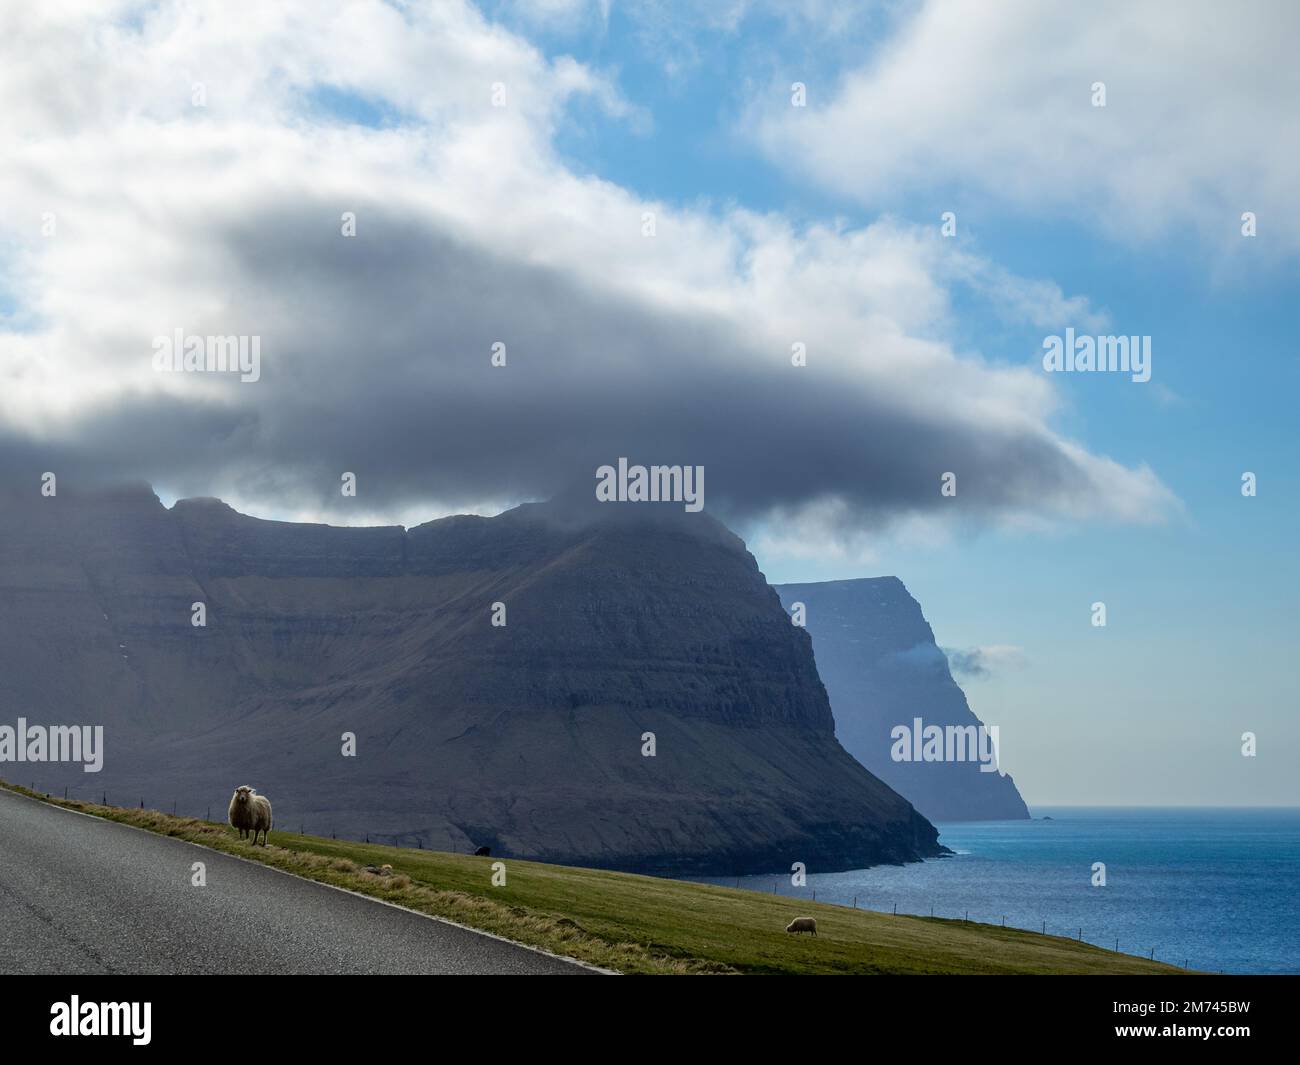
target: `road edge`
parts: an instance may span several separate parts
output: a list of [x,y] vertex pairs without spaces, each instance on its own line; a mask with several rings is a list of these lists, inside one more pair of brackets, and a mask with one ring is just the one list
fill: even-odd
[[344,887],[298,874],[251,858],[205,846],[190,840],[151,831],[140,826],[114,820],[65,806],[3,786],[3,791],[17,798],[34,802],[65,813],[83,817],[145,834],[155,838],[166,839],[238,861],[324,888],[336,891],[501,942],[576,966],[601,975],[625,975],[621,972],[515,940],[441,916],[426,913],[383,899]]

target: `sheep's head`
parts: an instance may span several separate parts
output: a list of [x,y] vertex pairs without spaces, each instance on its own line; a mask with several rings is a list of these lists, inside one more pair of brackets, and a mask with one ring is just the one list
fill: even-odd
[[249,801],[254,789],[249,786],[242,786],[237,788],[234,797],[237,802],[242,805],[246,805]]

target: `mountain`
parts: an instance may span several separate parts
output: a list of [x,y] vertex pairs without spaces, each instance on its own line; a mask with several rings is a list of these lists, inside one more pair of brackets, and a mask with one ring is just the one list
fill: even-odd
[[981,723],[970,709],[964,694],[952,677],[948,663],[917,603],[897,577],[873,578],[775,586],[787,611],[796,602],[805,603],[807,632],[811,635],[819,674],[826,686],[834,712],[838,739],[866,768],[912,802],[929,819],[937,821],[1024,819],[1030,815],[1009,774],[982,771],[974,761],[895,761],[891,756],[891,731],[900,724],[914,731],[914,719],[921,718],[924,725],[978,727]]
[[[444,849],[491,846],[493,854],[661,873],[721,874],[786,870],[797,860],[815,871],[915,860],[941,852],[934,827],[841,748],[807,634],[791,624],[741,541],[708,516],[648,505],[526,505],[495,517],[454,516],[412,528],[342,528],[254,519],[212,499],[181,500],[168,510],[146,486],[93,494],[11,499],[0,510],[0,722],[105,725],[105,766],[97,775],[50,764],[0,765],[0,776],[78,795],[221,817],[234,786],[249,783],[273,799],[278,827]],[[494,602],[505,605],[505,627],[491,625]],[[206,626],[192,625],[194,603],[205,604]],[[654,733],[656,754],[642,756],[644,733]],[[355,735],[355,757],[343,756],[346,732]]]

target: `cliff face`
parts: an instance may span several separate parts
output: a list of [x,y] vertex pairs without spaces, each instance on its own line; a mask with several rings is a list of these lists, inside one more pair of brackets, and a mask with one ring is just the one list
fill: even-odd
[[912,802],[928,818],[938,821],[1024,819],[1030,815],[1010,776],[996,772],[984,773],[974,761],[893,761],[891,731],[897,724],[912,728],[915,717],[927,725],[979,726],[981,722],[971,711],[964,694],[952,678],[947,661],[917,603],[897,577],[878,578],[776,586],[785,607],[800,601],[807,607],[806,627],[812,639],[818,670],[826,686],[835,716],[837,738],[866,768]]
[[[15,501],[0,509],[0,721],[105,725],[105,769],[95,775],[56,765],[0,766],[1,776],[79,795],[219,815],[235,785],[250,783],[273,798],[279,827],[441,848],[489,845],[495,854],[660,872],[733,873],[788,869],[794,860],[820,871],[918,859],[938,852],[934,827],[842,750],[806,633],[792,626],[741,542],[709,517],[645,508],[611,508],[573,520],[554,507],[528,505],[494,518],[454,517],[413,528],[342,528],[253,520],[214,500],[186,500],[167,510],[148,489]],[[207,627],[190,623],[195,602],[206,604]],[[343,733],[355,734],[356,757],[342,756]],[[490,624],[496,602],[506,604],[506,626]],[[656,756],[641,754],[646,732],[655,733]]]

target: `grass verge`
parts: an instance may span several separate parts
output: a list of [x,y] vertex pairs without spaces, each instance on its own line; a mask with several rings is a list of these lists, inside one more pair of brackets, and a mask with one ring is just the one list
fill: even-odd
[[[606,968],[637,974],[1098,974],[1182,973],[1186,970],[1064,938],[960,920],[885,914],[755,892],[632,874],[368,844],[274,831],[274,845],[253,847],[226,825],[159,812],[54,798],[0,781],[0,787],[63,807],[208,847]],[[816,916],[819,936],[786,934],[783,927],[795,916]],[[507,884],[492,886],[492,865],[504,860]],[[365,872],[365,866],[392,865],[391,877]]]

